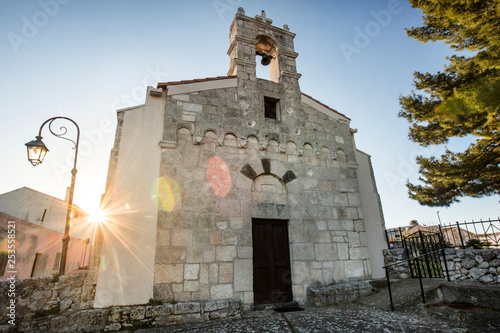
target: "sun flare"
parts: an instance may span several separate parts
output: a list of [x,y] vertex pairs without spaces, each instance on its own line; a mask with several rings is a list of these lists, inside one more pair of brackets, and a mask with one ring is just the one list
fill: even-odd
[[96,224],[103,223],[106,219],[106,214],[103,210],[99,209],[95,209],[95,210],[89,212],[89,221]]

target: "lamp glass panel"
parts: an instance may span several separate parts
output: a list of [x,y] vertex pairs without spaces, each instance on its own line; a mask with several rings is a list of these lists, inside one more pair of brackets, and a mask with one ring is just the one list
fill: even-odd
[[47,152],[47,150],[45,146],[32,146],[28,147],[28,159],[29,159],[31,163],[37,163],[33,165],[36,165],[42,163],[45,156]]

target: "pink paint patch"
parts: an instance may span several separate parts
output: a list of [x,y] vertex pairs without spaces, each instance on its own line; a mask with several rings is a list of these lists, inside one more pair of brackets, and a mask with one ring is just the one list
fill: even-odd
[[232,184],[231,177],[227,164],[222,160],[216,156],[209,159],[208,164],[207,175],[207,179],[211,185],[214,191],[218,196],[225,197],[228,193],[230,189]]

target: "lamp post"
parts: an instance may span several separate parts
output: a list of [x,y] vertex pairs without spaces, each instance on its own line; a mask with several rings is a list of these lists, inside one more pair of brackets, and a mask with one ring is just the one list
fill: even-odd
[[[41,126],[35,140],[33,140],[25,144],[27,147],[28,159],[34,167],[43,162],[45,155],[49,151],[43,142],[41,136],[43,127],[48,123],[48,126],[50,133],[59,138],[70,141],[74,144],[75,154],[73,169],[71,171],[72,175],[66,217],[64,235],[62,241],[63,242],[62,246],[61,259],[59,267],[59,274],[65,274],[65,269],[68,249],[68,245],[70,238],[69,234],[70,228],[71,215],[73,206],[73,198],[76,174],[77,172],[76,165],[77,161],[80,131],[79,127],[76,122],[69,118],[61,116],[53,117],[45,121]],[[76,142],[66,137],[67,129],[64,125],[59,128],[60,133],[55,133],[51,127],[53,122],[58,119],[63,119],[72,122],[76,127],[77,131]]]
[[439,213],[439,211],[437,211],[438,221],[439,219],[439,225],[441,225],[441,221]]

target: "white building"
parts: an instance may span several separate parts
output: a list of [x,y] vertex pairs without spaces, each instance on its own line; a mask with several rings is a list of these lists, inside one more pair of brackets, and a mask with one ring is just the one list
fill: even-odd
[[[32,189],[27,187],[23,187],[0,195],[0,212],[10,215],[31,223],[48,228],[61,233],[64,233],[68,204],[66,200],[63,200]],[[70,231],[70,236],[82,239],[91,238],[88,226],[88,214],[76,205],[73,205],[72,224]]]

